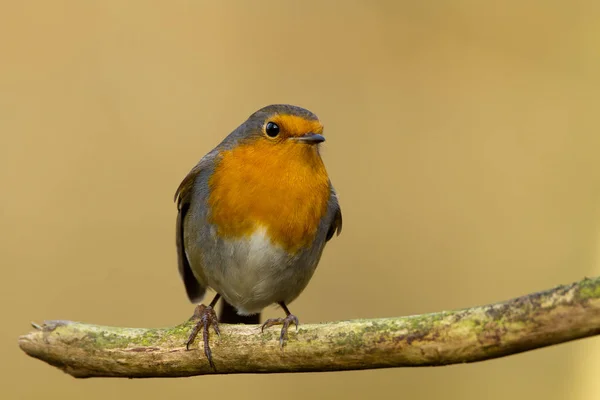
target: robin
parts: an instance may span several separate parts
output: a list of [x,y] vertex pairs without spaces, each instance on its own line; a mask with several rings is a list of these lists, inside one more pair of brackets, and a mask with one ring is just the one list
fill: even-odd
[[270,105],[255,112],[197,164],[182,181],[175,194],[178,211],[176,227],[176,239],[179,271],[191,302],[198,305],[202,300],[208,287],[217,293],[208,306],[199,305],[193,314],[198,319],[186,344],[187,350],[199,332],[203,330],[204,351],[210,365],[214,368],[208,340],[210,325],[219,335],[218,320],[214,308],[221,297],[224,301],[220,322],[233,323],[259,323],[260,310],[277,303],[285,313],[286,317],[266,320],[260,331],[277,324],[283,325],[280,336],[280,347],[284,347],[290,323],[298,327],[298,318],[289,312],[288,305],[305,289],[317,266],[325,245],[342,227],[342,216],[336,193],[330,181],[319,152],[319,144],[324,142],[323,126],[315,114],[305,109],[290,105]]

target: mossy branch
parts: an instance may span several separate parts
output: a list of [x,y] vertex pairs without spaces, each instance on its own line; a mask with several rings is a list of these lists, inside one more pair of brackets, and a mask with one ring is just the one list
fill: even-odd
[[579,282],[495,304],[461,310],[394,318],[345,321],[301,326],[297,333],[291,328],[288,343],[283,352],[278,345],[279,329],[273,328],[261,335],[259,326],[229,325],[221,324],[221,339],[211,336],[211,345],[217,370],[211,370],[200,345],[187,352],[184,344],[192,325],[192,321],[170,328],[153,329],[108,327],[65,321],[48,321],[41,326],[34,324],[36,330],[19,338],[19,345],[26,353],[61,369],[75,377],[124,377],[131,378],[154,377],[178,377],[208,374],[332,371],[417,366],[435,366],[486,360],[600,334],[600,278],[586,279]]

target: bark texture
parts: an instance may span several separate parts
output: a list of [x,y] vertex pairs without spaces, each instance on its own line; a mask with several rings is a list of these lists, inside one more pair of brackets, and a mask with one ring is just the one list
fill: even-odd
[[578,282],[499,303],[461,310],[392,318],[343,321],[301,326],[299,330],[290,329],[288,342],[283,351],[279,347],[279,327],[273,327],[261,334],[259,325],[221,325],[221,339],[211,331],[211,344],[216,371],[210,368],[198,340],[190,351],[186,351],[185,342],[193,323],[189,321],[175,327],[154,329],[111,327],[66,321],[48,321],[41,325],[34,324],[35,330],[19,338],[19,345],[27,354],[46,362],[77,378],[98,377],[179,377],[208,374],[300,372],[353,370],[398,367],[435,366],[487,360],[600,334],[600,278],[586,279]]

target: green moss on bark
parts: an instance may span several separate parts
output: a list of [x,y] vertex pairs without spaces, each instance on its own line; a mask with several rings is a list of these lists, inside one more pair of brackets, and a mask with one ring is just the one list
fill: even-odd
[[279,346],[280,329],[273,327],[261,334],[259,326],[221,325],[221,339],[211,332],[211,345],[217,371],[211,370],[204,356],[201,342],[197,341],[188,352],[184,344],[194,323],[190,321],[170,328],[151,329],[108,327],[64,321],[49,321],[19,339],[20,346],[28,354],[55,366],[76,377],[106,376],[127,377],[166,377],[221,373],[234,373],[324,371],[450,364],[485,360],[593,335],[600,333],[600,278],[586,279],[579,282],[495,304],[461,310],[394,318],[332,322],[314,325],[302,325],[298,331],[290,330],[287,344],[282,351]]

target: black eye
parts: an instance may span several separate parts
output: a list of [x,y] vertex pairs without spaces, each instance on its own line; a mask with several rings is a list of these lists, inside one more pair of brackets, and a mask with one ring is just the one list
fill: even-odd
[[279,134],[280,130],[279,126],[276,124],[272,122],[268,122],[266,125],[265,130],[266,134],[270,137],[274,138],[275,137]]

